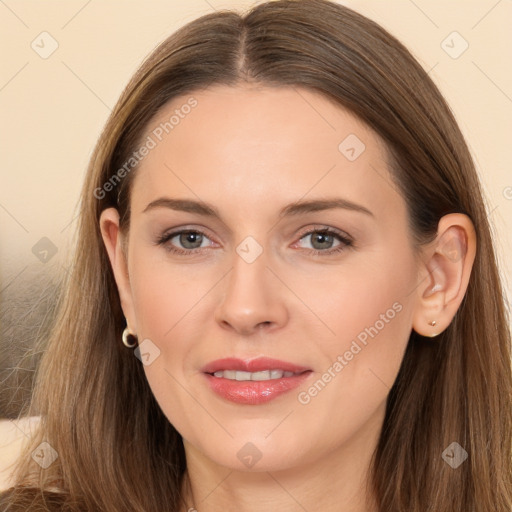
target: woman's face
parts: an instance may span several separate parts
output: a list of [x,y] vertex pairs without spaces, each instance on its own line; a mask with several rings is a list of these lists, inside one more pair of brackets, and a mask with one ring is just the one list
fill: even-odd
[[[220,465],[238,469],[273,470],[289,468],[371,445],[376,441],[384,415],[386,398],[396,377],[413,324],[419,268],[413,250],[405,202],[391,182],[385,148],[381,140],[360,121],[322,96],[303,89],[218,86],[173,100],[154,118],[143,139],[146,149],[133,181],[126,275],[116,274],[123,307],[130,329],[137,334],[148,382],[163,412],[183,437],[187,449]],[[254,364],[258,358],[270,358],[279,362]],[[236,358],[237,362],[210,363],[226,358]]]

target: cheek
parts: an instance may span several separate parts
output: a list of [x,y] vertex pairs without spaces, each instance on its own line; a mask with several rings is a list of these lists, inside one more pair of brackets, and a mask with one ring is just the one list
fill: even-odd
[[[320,382],[303,395],[303,402],[316,401],[318,407],[330,409],[331,403],[343,404],[343,417],[349,411],[352,418],[371,413],[386,397],[397,375],[411,331],[414,305],[412,291],[415,285],[416,268],[412,255],[402,254],[396,257],[382,253],[357,262],[350,268],[345,269],[323,286],[316,285],[307,289],[308,306],[318,313],[323,325],[304,326],[304,330],[309,333],[309,338],[315,341],[316,352],[321,355],[323,366],[319,368]],[[306,294],[306,287],[300,292]]]
[[360,435],[364,438],[369,433],[370,425],[378,429],[384,417],[387,398],[398,373],[411,330],[412,307],[406,302],[390,302],[396,296],[384,294],[379,297],[372,297],[371,308],[368,301],[347,303],[347,312],[351,313],[346,323],[347,330],[340,322],[336,346],[332,343],[319,349],[327,355],[325,364],[308,387],[301,389],[297,396],[296,425],[307,439],[317,439],[313,448],[319,452],[333,450],[340,444]]
[[155,398],[163,412],[178,431],[188,433],[194,427],[199,411],[193,408],[195,401],[190,398],[189,385],[185,377],[198,333],[204,333],[204,321],[197,320],[198,307],[207,290],[211,288],[206,275],[194,273],[192,264],[185,267],[171,263],[158,254],[155,258],[155,251],[139,252],[134,251],[130,273],[130,280],[139,337],[150,339],[159,349],[158,357],[143,367],[147,380]]
[[331,358],[341,351],[349,350],[352,342],[356,339],[363,347],[370,348],[370,341],[374,339],[380,342],[373,348],[385,355],[396,346],[400,352],[409,335],[412,322],[411,309],[413,304],[416,270],[414,259],[408,254],[393,255],[392,246],[384,250],[358,257],[347,258],[347,264],[317,272],[313,278],[305,279],[294,279],[294,291],[297,296],[302,298],[308,309],[307,316],[311,321],[303,326],[309,331],[313,330],[322,335],[312,338]]
[[193,271],[192,265],[181,265],[169,262],[163,252],[153,250],[134,252],[132,259],[132,267],[130,271],[130,279],[132,294],[138,329],[146,336],[162,342],[172,338],[174,331],[190,321],[194,314],[194,306],[208,289],[208,282],[204,273],[200,276]]

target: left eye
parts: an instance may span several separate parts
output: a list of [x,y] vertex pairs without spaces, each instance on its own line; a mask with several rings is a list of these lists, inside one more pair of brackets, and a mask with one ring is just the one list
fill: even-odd
[[310,236],[312,248],[316,250],[331,249],[334,241],[337,236],[331,233],[325,232],[316,231],[305,235],[300,239],[303,240]]
[[[310,244],[312,245],[311,250],[315,253],[327,253],[340,251],[347,247],[351,246],[352,241],[346,237],[332,230],[326,228],[324,229],[319,229],[311,231],[303,235],[300,240],[304,240],[309,236],[311,240]],[[338,244],[333,246],[334,241],[338,239]]]

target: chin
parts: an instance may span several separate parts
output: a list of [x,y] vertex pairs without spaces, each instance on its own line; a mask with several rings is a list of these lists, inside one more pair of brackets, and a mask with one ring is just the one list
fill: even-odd
[[300,451],[300,446],[304,446],[308,443],[299,443],[295,442],[289,446],[283,446],[283,444],[278,442],[272,442],[263,435],[259,437],[256,436],[248,437],[244,440],[237,438],[225,444],[212,446],[202,450],[203,455],[217,464],[235,471],[250,472],[256,473],[260,472],[277,471],[282,471],[290,469],[298,465],[307,463],[308,454]]

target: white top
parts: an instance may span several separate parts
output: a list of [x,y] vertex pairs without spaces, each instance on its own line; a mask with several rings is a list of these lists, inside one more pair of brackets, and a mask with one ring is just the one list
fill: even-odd
[[29,440],[31,433],[38,423],[39,417],[26,417],[12,420],[6,419],[0,419],[0,493],[13,485],[11,477],[13,466],[25,445],[25,442]]

